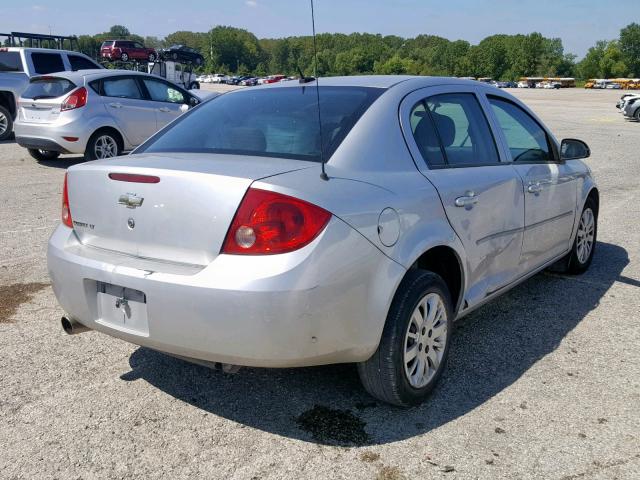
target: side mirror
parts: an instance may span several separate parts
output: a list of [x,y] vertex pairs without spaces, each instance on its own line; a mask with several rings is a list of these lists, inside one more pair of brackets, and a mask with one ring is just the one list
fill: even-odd
[[590,157],[590,149],[586,143],[580,140],[576,139],[563,139],[561,143],[561,160],[567,160],[582,159]]
[[189,98],[189,105],[190,107],[194,107],[198,105],[201,102],[197,98],[192,96],[192,97]]

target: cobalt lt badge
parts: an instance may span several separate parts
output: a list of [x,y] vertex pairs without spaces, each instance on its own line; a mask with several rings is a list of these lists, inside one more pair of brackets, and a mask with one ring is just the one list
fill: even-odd
[[127,226],[128,224],[129,229],[133,229],[135,227],[135,223],[134,219],[130,217],[127,221]]

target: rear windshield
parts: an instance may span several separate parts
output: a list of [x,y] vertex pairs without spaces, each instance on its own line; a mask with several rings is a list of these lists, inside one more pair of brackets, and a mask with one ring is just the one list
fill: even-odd
[[50,78],[46,79],[42,78],[35,78],[22,94],[23,98],[37,99],[56,98],[64,95],[76,88],[76,85],[67,79],[59,78]]
[[308,86],[245,90],[222,95],[202,105],[183,116],[160,135],[140,147],[136,152],[190,152],[266,156],[315,161],[321,161],[321,136],[324,161],[328,160],[364,112],[383,91],[382,89],[358,87],[320,87],[320,106],[322,129],[319,129],[316,86]]
[[112,41],[106,41],[102,43],[101,48],[104,48],[113,46],[114,42]]
[[22,62],[20,57],[19,52],[8,52],[0,52],[0,71],[5,72],[23,72]]

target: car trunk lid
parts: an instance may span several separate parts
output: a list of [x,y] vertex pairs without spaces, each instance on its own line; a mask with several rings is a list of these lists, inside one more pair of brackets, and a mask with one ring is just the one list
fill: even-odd
[[61,112],[61,106],[64,100],[77,86],[69,80],[64,78],[51,76],[32,77],[30,84],[21,96],[19,103],[19,108],[22,115],[22,120],[27,123],[50,123],[54,122],[58,119]]
[[68,182],[70,209],[76,234],[83,244],[139,257],[184,264],[205,265],[211,262],[219,253],[230,224],[243,197],[253,181],[294,170],[312,167],[314,163],[295,160],[234,155],[180,153],[176,154],[145,154],[129,156],[77,165],[69,169]]

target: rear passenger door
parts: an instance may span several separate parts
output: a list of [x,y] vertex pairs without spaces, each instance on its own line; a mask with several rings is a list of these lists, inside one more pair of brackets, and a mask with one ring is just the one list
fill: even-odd
[[422,89],[407,96],[401,105],[400,114],[407,143],[420,171],[436,187],[450,223],[465,247],[467,272],[465,300],[472,306],[517,278],[521,250],[524,209],[522,182],[517,173],[503,160],[479,98],[473,87],[446,86]]
[[506,149],[509,153],[515,169],[523,180],[525,200],[525,227],[520,269],[523,274],[536,268],[566,252],[570,247],[570,242],[576,211],[577,182],[570,165],[560,160],[551,137],[534,117],[510,99],[496,95],[487,95],[494,116],[502,131]]
[[100,94],[103,98],[107,110],[113,118],[120,131],[126,136],[131,146],[139,145],[156,132],[156,114],[153,102],[146,99],[135,76],[115,76],[105,78],[101,81]]

